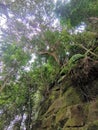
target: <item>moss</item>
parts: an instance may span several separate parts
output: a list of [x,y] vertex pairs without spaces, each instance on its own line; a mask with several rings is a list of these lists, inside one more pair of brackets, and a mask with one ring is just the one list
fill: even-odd
[[65,92],[64,97],[66,105],[67,106],[68,106],[80,103],[81,101],[80,96],[76,91],[74,88],[71,87]]
[[64,128],[63,127],[67,120],[68,119],[66,115],[67,109],[68,108],[64,107],[62,108],[57,112],[56,117],[56,125],[59,125],[60,128]]
[[71,128],[63,128],[63,130],[88,130],[84,127],[75,127],[77,128],[73,127]]
[[52,126],[54,122],[55,119],[55,115],[50,115],[50,116],[44,119],[43,122],[43,126],[42,124],[43,128],[48,128]]
[[56,114],[56,120],[53,122],[57,122],[55,123],[57,124],[61,127],[63,127],[65,124],[68,118],[66,115],[67,106],[69,106],[79,103],[80,101],[79,95],[76,93],[75,89],[70,87],[63,95],[63,96],[56,99],[49,108],[45,114],[44,117],[47,118],[53,115],[54,114]]
[[49,108],[47,112],[45,113],[48,114],[48,113],[51,114],[60,110],[60,108],[64,108],[63,107],[72,105],[77,104],[81,101],[79,96],[75,90],[74,88],[70,87],[64,94],[63,96],[56,99]]
[[[41,111],[42,112],[39,118],[42,119],[42,124],[40,125],[38,130],[40,130],[41,127],[42,129],[43,130],[97,130],[98,128],[98,100],[93,99],[95,100],[92,101],[87,103],[85,102],[84,104],[81,100],[81,95],[80,91],[78,92],[76,91],[78,91],[75,87],[71,86],[71,84],[70,79],[66,79],[68,80],[62,82],[62,84],[55,86],[54,87],[50,93],[49,97],[45,100],[42,106]],[[94,92],[98,85],[98,81],[96,80],[95,79],[92,83],[91,85],[90,83],[91,88],[95,89]],[[62,94],[60,96],[60,89],[62,90]],[[37,125],[36,128],[38,127]]]
[[69,116],[68,115],[69,118],[65,125],[67,127],[80,127],[84,126],[85,116],[84,117],[84,112],[83,105],[79,104],[77,105],[75,105],[68,108],[68,112]]
[[65,119],[66,119],[66,113],[67,109],[68,108],[64,107],[62,108],[57,112],[56,117],[56,123],[57,123]]
[[95,120],[98,120],[98,99],[97,101],[93,101],[89,104],[89,108],[88,121],[91,122]]
[[95,121],[88,126],[87,130],[98,130],[98,120],[96,121]]
[[60,93],[60,86],[55,86],[52,90],[49,96],[49,98],[51,101],[52,102],[59,97]]
[[84,103],[83,105],[84,115],[84,119],[85,125],[87,123],[88,119],[89,107],[89,103]]
[[46,111],[46,116],[50,115],[51,114],[56,113],[61,107],[65,106],[65,103],[63,97],[59,97],[61,98],[56,99],[53,103],[49,108],[47,112]]
[[80,118],[75,119],[77,118],[73,118],[69,120],[68,121],[65,126],[66,127],[82,127],[83,125],[83,120],[82,123]]

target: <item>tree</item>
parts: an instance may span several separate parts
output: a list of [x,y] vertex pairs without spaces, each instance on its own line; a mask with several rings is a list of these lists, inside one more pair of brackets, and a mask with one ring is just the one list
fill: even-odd
[[[70,2],[64,2],[62,3],[58,0],[57,3],[56,7],[56,11],[57,15],[62,19],[60,20],[64,23],[68,23],[69,21],[71,25],[75,27],[76,26],[80,25],[81,23],[82,22],[86,22],[84,23],[88,24],[88,21],[89,23],[91,18],[94,22],[94,19],[98,17],[98,1],[96,0],[85,0],[87,1],[83,0],[70,0]],[[91,23],[94,24],[96,23]]]
[[[57,3],[56,9],[57,13],[61,19],[62,23],[66,25],[64,29],[60,28],[53,27],[55,19],[54,10],[55,7],[53,1],[49,0],[49,1],[42,0],[42,1],[33,0],[35,1],[18,0],[13,2],[10,0],[4,1],[3,5],[6,11],[0,14],[5,16],[7,21],[7,27],[2,29],[2,33],[0,50],[2,65],[2,69],[0,85],[0,109],[2,110],[2,114],[0,118],[0,127],[3,129],[10,124],[10,123],[17,115],[21,117],[18,123],[18,129],[21,129],[21,124],[23,120],[25,114],[26,118],[24,122],[25,122],[26,129],[30,130],[33,122],[38,118],[37,116],[40,107],[40,103],[46,100],[50,92],[50,89],[59,84],[70,74],[71,79],[78,78],[77,74],[77,64],[79,60],[83,60],[83,64],[80,63],[80,65],[78,68],[79,69],[79,75],[81,70],[79,68],[80,67],[83,65],[87,67],[88,67],[88,61],[90,58],[92,64],[93,61],[97,61],[98,57],[97,49],[98,49],[97,45],[98,41],[97,34],[86,30],[83,32],[75,34],[75,31],[71,32],[70,27],[74,27],[78,26],[81,22],[85,22],[87,26],[89,20],[97,21],[97,13],[93,15],[97,10],[96,5],[94,9],[94,1],[97,5],[96,1],[89,0],[85,1],[79,0],[78,1],[74,0],[69,2],[62,3],[62,2]],[[80,15],[81,11],[85,15]],[[81,72],[84,72],[85,68],[83,68]],[[73,68],[76,67],[74,72]],[[90,66],[90,70],[92,66]]]

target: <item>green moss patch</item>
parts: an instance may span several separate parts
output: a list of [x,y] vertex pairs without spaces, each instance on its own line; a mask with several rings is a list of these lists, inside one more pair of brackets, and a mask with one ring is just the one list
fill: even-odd
[[67,106],[68,106],[80,103],[81,101],[80,96],[76,91],[74,88],[71,87],[65,92],[64,97],[66,105]]

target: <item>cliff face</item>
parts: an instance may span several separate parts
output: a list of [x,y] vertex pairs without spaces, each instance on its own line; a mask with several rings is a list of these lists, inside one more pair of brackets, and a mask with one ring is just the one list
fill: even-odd
[[[91,78],[89,75],[87,79],[86,77],[86,82],[83,83],[83,80],[80,78],[82,75],[82,72],[80,76],[80,77],[75,77],[74,83],[79,81],[76,81],[81,79],[83,84],[82,85],[79,83],[78,86],[74,86],[78,83],[73,84],[73,80],[72,83],[70,78],[67,78],[62,82],[54,86],[47,97],[41,105],[37,119],[33,124],[32,130],[98,130],[98,95],[97,97],[98,91],[98,75],[92,71],[93,72]],[[84,79],[85,81],[85,75],[83,75]],[[77,74],[80,74],[80,72],[78,73],[77,71]],[[92,79],[90,82],[90,78]],[[74,71],[75,73],[75,68]],[[87,73],[90,74],[92,73]],[[72,77],[73,78],[74,80],[74,77]],[[87,81],[88,79],[88,83]]]
[[[81,99],[81,95],[76,91],[76,89],[71,86],[68,85],[70,84],[64,84],[69,88],[66,90],[62,90],[58,89],[58,86],[56,86],[51,90],[50,94],[46,100],[41,104],[41,108],[40,108],[38,120],[33,124],[33,129],[36,130],[97,130],[98,128],[98,101],[97,97],[92,99],[91,101],[85,102]],[[96,80],[92,82],[93,86],[91,87],[97,88],[98,86],[98,80]]]

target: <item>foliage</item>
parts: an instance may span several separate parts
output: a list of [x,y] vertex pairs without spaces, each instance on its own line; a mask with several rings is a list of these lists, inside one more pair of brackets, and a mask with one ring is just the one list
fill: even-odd
[[24,53],[24,49],[23,51],[21,47],[16,45],[17,44],[10,44],[6,45],[4,48],[4,45],[2,49],[4,50],[4,54],[2,58],[4,63],[7,65],[5,66],[13,67],[17,66],[17,67],[21,66],[26,65],[27,62],[30,57],[25,51]]
[[69,63],[70,67],[72,63],[73,65],[75,63],[82,58],[84,58],[84,55],[80,54],[75,54],[77,55],[74,55],[70,58]]
[[[72,27],[78,26],[81,22],[85,22],[88,27],[89,17],[97,17],[98,13],[97,7],[98,3],[96,0],[91,0],[87,1],[83,0],[72,0],[69,2],[62,3],[61,1],[58,1],[56,7],[52,0],[46,1],[44,0],[40,1],[34,0],[32,3],[32,0],[28,1],[10,1],[3,1],[6,3],[0,6],[4,6],[7,12],[0,13],[5,16],[7,21],[6,25],[6,29],[2,27],[2,35],[0,41],[1,43],[0,48],[1,62],[0,93],[0,108],[3,112],[0,116],[0,127],[3,129],[10,124],[11,121],[14,120],[17,115],[21,117],[21,120],[17,123],[21,124],[23,120],[25,114],[26,114],[26,118],[24,122],[26,126],[26,129],[31,130],[32,122],[37,119],[37,115],[40,109],[40,104],[47,99],[48,95],[52,92],[50,90],[55,84],[59,85],[67,76],[71,80],[74,86],[78,84],[80,85],[79,89],[84,89],[83,86],[89,82],[94,80],[97,75],[98,69],[97,65],[98,55],[98,37],[96,32],[89,31],[85,30],[84,32],[78,33],[76,34]],[[56,8],[56,11],[59,16],[61,21],[64,25],[64,30],[61,26],[55,25],[57,27],[53,27],[57,19],[54,13],[54,8]],[[83,91],[86,93],[86,89]]]
[[90,17],[98,17],[98,7],[97,9],[98,5],[98,1],[96,0],[85,0],[87,1],[83,0],[70,0],[70,2],[66,2],[66,1],[61,3],[59,0],[57,2],[56,8],[56,12],[63,22],[65,24],[66,19],[68,22],[69,20],[72,26],[76,26],[80,24],[82,23],[80,22],[87,22]]
[[67,75],[73,68],[77,66],[77,61],[78,63],[80,59],[85,57],[83,56],[85,55],[80,54],[76,54],[72,56],[69,60],[67,64],[68,65],[65,65],[62,69],[60,73],[62,75],[63,74]]

